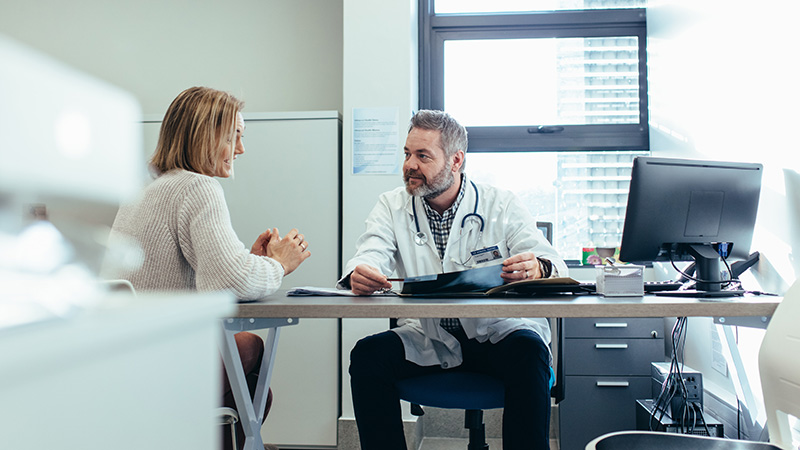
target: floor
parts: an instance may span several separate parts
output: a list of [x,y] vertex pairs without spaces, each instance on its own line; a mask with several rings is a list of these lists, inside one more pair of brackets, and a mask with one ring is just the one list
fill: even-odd
[[[424,415],[416,422],[408,422],[404,423],[406,438],[410,445],[419,441],[418,450],[466,450],[468,443],[468,430],[464,428],[464,410],[443,409],[426,407]],[[502,409],[486,410],[483,417],[485,425],[487,440],[490,450],[502,450],[501,430],[502,426]],[[355,420],[351,419],[340,419],[338,423],[337,442],[339,450],[356,450],[360,448]],[[550,450],[559,450],[558,437],[558,407],[556,404],[551,411]]]
[[[419,450],[464,450],[467,448],[468,440],[466,439],[456,438],[424,437]],[[486,439],[490,450],[498,450],[502,449],[501,439]]]
[[[464,428],[464,412],[460,410],[451,410],[425,407],[425,415],[421,417],[423,428],[423,437],[418,450],[466,450],[468,442],[468,430]],[[502,450],[501,430],[502,426],[502,409],[484,411],[483,418],[485,425],[487,440],[490,450]],[[558,439],[558,410],[556,405],[551,411],[550,450],[559,450]]]
[[[459,438],[447,438],[425,437],[422,441],[419,450],[464,450],[467,448],[468,440]],[[490,450],[502,450],[502,439],[490,439],[492,438],[486,440]],[[550,450],[559,450],[558,443],[556,439],[551,439],[550,444]]]

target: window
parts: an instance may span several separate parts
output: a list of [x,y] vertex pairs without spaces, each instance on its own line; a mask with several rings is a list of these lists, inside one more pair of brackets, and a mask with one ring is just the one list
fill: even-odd
[[[472,12],[482,5],[467,1],[460,13],[453,12],[462,2],[435,0],[420,0],[420,107],[446,110],[462,120],[470,132],[473,151],[574,151],[597,150],[648,150],[646,80],[646,22],[644,9],[615,9],[509,12]],[[549,7],[583,7],[583,1],[544,2]],[[506,2],[506,9],[520,10],[509,4],[530,2]],[[593,4],[602,5],[611,1],[593,0]]]
[[633,36],[608,38],[540,38],[475,40],[453,40],[444,42],[444,79],[443,102],[445,108],[459,117],[468,125],[474,127],[501,126],[560,125],[639,124],[638,38]]
[[580,265],[585,259],[583,248],[619,247],[621,237],[633,158],[648,152],[476,152],[468,151],[466,170],[471,179],[515,192],[522,202],[539,221],[553,222],[553,244],[564,259]]
[[[515,191],[538,220],[554,222],[554,244],[565,259],[581,261],[583,247],[611,247],[620,245],[632,159],[648,152],[646,64],[646,23],[642,0],[564,0],[526,1],[420,0],[420,108],[445,109],[469,129],[468,174],[473,178]],[[538,10],[529,10],[534,2]]]
[[570,10],[611,9],[618,8],[636,8],[644,6],[644,0],[520,0],[494,0],[490,2],[483,0],[436,0],[435,9],[436,14],[449,13],[484,13],[519,12]]

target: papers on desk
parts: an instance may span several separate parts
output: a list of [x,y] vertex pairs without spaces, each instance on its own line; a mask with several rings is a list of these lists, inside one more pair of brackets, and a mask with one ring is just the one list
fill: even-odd
[[287,292],[287,296],[357,296],[351,290],[343,290],[335,288],[315,287],[305,286],[303,287],[298,287],[291,289]]

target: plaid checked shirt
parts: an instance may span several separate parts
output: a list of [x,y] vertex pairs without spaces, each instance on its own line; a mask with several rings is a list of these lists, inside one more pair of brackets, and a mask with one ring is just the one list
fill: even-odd
[[460,189],[456,199],[452,206],[441,215],[430,207],[427,200],[422,201],[426,214],[440,258],[444,257],[445,250],[447,241],[449,237],[457,210],[464,197],[465,191],[465,177],[461,177]]
[[[427,201],[422,201],[426,214],[440,258],[444,257],[447,240],[451,231],[457,209],[462,201],[465,193],[465,177],[461,176],[461,180],[460,189],[456,199],[452,206],[441,215],[430,207]],[[449,332],[453,332],[461,328],[460,320],[456,318],[442,318],[440,321],[441,326]]]

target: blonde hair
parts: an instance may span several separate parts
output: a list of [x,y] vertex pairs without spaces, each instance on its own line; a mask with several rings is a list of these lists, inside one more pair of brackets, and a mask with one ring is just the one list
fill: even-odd
[[181,92],[169,106],[163,120],[156,149],[150,161],[151,166],[160,174],[174,169],[182,169],[210,176],[215,176],[218,156],[223,140],[234,140],[237,115],[245,104],[229,93],[205,87],[192,87]]

